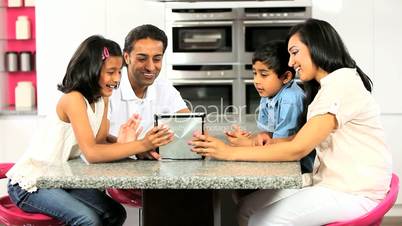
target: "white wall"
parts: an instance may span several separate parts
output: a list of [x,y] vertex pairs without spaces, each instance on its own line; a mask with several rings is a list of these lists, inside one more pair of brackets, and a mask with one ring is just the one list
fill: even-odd
[[60,92],[57,91],[57,84],[61,82],[70,59],[80,43],[89,36],[95,34],[99,34],[104,35],[106,30],[106,0],[87,0],[83,1],[77,0],[50,1],[46,0],[36,0],[36,19],[37,53],[36,57],[37,61],[37,83],[38,105],[38,111],[40,115],[45,115],[50,112],[60,96]]
[[[0,162],[15,162],[22,154],[27,147],[31,139],[33,132],[37,126],[38,118],[37,116],[0,116]],[[1,180],[0,185],[0,196],[6,193],[6,180]]]
[[79,44],[87,37],[94,34],[100,34],[119,43],[123,47],[125,37],[130,30],[139,25],[147,23],[153,24],[164,29],[164,5],[156,2],[149,2],[142,0],[59,0],[55,1],[41,0],[37,0],[36,4],[37,42],[37,72],[38,94],[38,111],[40,115],[46,115],[50,112],[60,96],[60,92],[57,91],[56,86],[62,80],[68,63]]
[[[402,39],[402,14],[396,12],[402,12],[402,1],[398,0],[389,0],[385,1],[377,0],[313,0],[313,17],[325,20],[332,24],[342,37],[350,53],[357,63],[370,77],[374,82],[373,94],[380,106],[382,111],[382,119],[386,133],[389,147],[393,155],[393,169],[402,179],[402,143],[400,137],[399,132],[402,127],[402,101],[398,98],[402,98],[402,91],[400,84],[402,73],[399,54],[402,50],[400,43]],[[398,197],[397,204],[394,209],[388,214],[402,216],[402,192],[400,192]]]

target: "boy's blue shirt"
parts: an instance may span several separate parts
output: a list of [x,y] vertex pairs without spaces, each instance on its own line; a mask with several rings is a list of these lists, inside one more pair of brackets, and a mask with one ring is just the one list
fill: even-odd
[[270,98],[266,97],[262,97],[260,101],[259,112],[257,123],[258,128],[264,131],[272,133],[272,138],[285,138],[296,134],[302,125],[300,125],[300,118],[303,112],[303,103],[305,96],[304,92],[297,84],[294,80],[293,80],[288,83],[282,87],[282,88],[274,97]]
[[[285,138],[294,135],[301,128],[300,117],[302,117],[303,109],[303,104],[305,95],[303,91],[293,79],[292,81],[282,87],[282,88],[273,98],[262,97],[260,103],[260,109],[258,117],[257,126],[262,130],[268,132],[272,132],[272,138]],[[300,160],[302,173],[308,173],[312,172],[315,155],[315,151],[312,151],[311,153]]]

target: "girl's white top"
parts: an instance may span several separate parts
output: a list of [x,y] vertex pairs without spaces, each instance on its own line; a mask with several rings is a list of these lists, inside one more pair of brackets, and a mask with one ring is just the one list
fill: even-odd
[[[79,149],[75,135],[71,124],[60,120],[55,110],[53,114],[48,116],[40,125],[40,129],[35,134],[27,150],[21,158],[10,170],[6,175],[11,180],[11,184],[15,184],[18,183],[21,188],[29,192],[33,192],[37,190],[36,183],[38,178],[41,176],[49,173],[44,165],[61,165],[69,160],[80,156],[81,152]],[[104,110],[104,102],[102,96],[95,104],[95,111],[93,111],[87,100],[84,97],[87,107],[87,113],[94,136],[96,136],[101,124]]]
[[385,137],[384,130],[381,124],[380,111],[378,106],[370,92],[366,90],[360,78],[355,69],[349,68],[343,68],[335,71],[320,80],[321,87],[315,98],[308,108],[308,119],[318,115],[329,113],[333,114],[336,118],[338,126],[327,138],[316,147],[317,155],[314,163],[313,176],[313,185],[325,186],[333,189],[367,197],[373,200],[380,200],[384,198],[389,188],[392,170],[392,158],[385,142]]

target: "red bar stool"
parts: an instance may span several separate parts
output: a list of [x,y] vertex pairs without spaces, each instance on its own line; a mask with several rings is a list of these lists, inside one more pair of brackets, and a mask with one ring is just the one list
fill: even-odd
[[115,200],[124,205],[131,206],[129,207],[139,208],[139,225],[142,226],[142,190],[140,189],[120,189],[110,188],[106,190],[110,197],[111,197]]
[[[43,226],[47,226],[52,225],[50,226],[64,225],[57,220],[49,216],[42,214],[25,212],[19,208],[10,200],[9,196],[4,196],[0,198],[0,221],[1,225],[13,226],[20,225]],[[10,168],[15,164],[11,163],[0,163],[0,179],[6,178],[5,174],[7,173]]]
[[396,174],[392,174],[391,184],[390,185],[390,189],[386,197],[373,209],[369,212],[364,215],[352,220],[335,222],[324,226],[380,226],[383,218],[386,213],[391,209],[395,202],[397,198],[399,189],[399,179]]

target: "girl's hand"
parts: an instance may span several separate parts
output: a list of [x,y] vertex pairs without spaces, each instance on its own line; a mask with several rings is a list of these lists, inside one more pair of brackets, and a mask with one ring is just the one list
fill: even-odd
[[143,129],[140,125],[141,118],[140,118],[139,114],[133,114],[127,121],[127,122],[122,125],[121,125],[118,136],[117,141],[117,143],[125,143],[137,140],[138,137],[141,133]]
[[200,133],[194,133],[193,135],[193,139],[187,143],[192,146],[191,150],[203,156],[207,157],[211,157],[216,159],[227,160],[231,160],[231,152],[229,147],[225,143],[218,139],[208,135],[203,135]]
[[165,145],[169,143],[173,140],[174,136],[173,132],[166,126],[164,125],[160,125],[153,128],[149,131],[146,134],[142,141],[147,150],[151,150],[163,145]]
[[234,146],[253,146],[254,142],[252,136],[251,138],[251,133],[245,130],[243,130],[237,125],[233,125],[231,131],[226,131],[224,132],[229,142],[229,145]]

